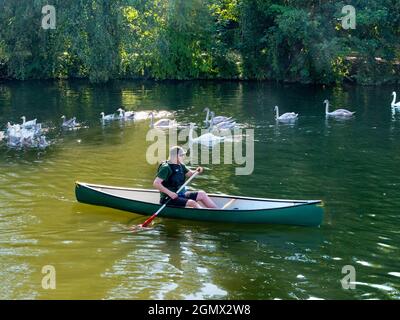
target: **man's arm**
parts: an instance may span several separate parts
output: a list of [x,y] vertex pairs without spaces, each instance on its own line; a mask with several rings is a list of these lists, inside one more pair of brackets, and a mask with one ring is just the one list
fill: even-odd
[[158,177],[157,176],[153,183],[153,186],[158,190],[166,194],[172,199],[176,199],[178,196],[177,194],[171,191],[164,186],[163,187],[162,183],[164,180]]
[[196,170],[190,170],[184,175],[188,178],[189,178],[197,171],[201,174],[203,172],[203,168],[201,167],[197,167]]

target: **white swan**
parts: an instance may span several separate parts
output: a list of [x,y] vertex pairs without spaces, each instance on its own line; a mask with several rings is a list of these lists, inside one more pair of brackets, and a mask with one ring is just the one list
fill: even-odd
[[[152,111],[125,111],[124,109],[120,108],[117,110],[119,113],[119,118],[121,119],[128,120],[132,120],[139,121],[148,119],[149,116]],[[160,117],[156,112],[154,115],[155,118],[160,118]]]
[[124,109],[120,108],[116,110],[119,112],[119,119],[130,120],[134,120],[135,114],[135,112],[133,111],[125,111]]
[[20,137],[10,136],[7,139],[7,146],[10,147],[17,147],[21,145],[21,139]]
[[36,125],[37,119],[29,120],[31,121],[26,121],[26,117],[24,116],[21,117],[21,118],[23,122],[22,125],[22,127],[31,127]]
[[102,117],[102,121],[111,121],[115,119],[115,115],[113,114],[105,115],[104,111],[103,113],[102,111],[100,114]]
[[28,128],[34,131],[35,136],[39,136],[42,132],[43,131],[47,131],[42,129],[42,125],[43,124],[39,123],[35,125],[35,126]]
[[33,145],[34,140],[35,136],[35,132],[31,130],[24,128],[23,128],[14,135],[10,135],[9,138],[10,145],[14,146],[18,146],[20,145],[24,147],[29,147]]
[[236,122],[234,121],[225,121],[214,124],[214,117],[215,113],[213,112],[211,112],[210,131],[214,129],[218,130],[231,129],[235,128],[236,124]]
[[150,112],[149,117],[150,115],[151,119],[150,128],[157,128],[164,129],[173,128],[178,126],[177,122],[175,120],[167,119],[161,119],[154,123],[154,117],[155,117],[153,112]]
[[[168,117],[172,114],[170,113],[159,113],[156,111],[147,110],[139,111],[124,111],[122,108],[122,114],[124,114],[125,118],[128,119],[132,120],[139,121],[147,120],[152,112],[153,112],[154,116],[154,118],[159,118]],[[121,112],[119,108],[118,110],[120,113],[120,118],[121,116]]]
[[23,136],[20,141],[21,146],[24,147],[32,147],[34,144],[34,138],[33,140],[32,136]]
[[18,137],[8,137],[7,142],[7,146],[10,147],[19,147],[21,144],[21,139]]
[[138,112],[134,112],[134,120],[138,121],[143,120],[144,120],[148,119],[149,115],[150,115],[151,111],[136,111]]
[[11,125],[9,121],[7,124],[7,130],[6,132],[7,136],[16,136],[19,131],[21,130],[21,126],[18,124]]
[[204,111],[205,112],[207,112],[206,118],[204,122],[207,124],[205,125],[210,125],[211,123],[211,121],[213,121],[212,124],[217,124],[221,122],[230,121],[232,120],[232,117],[218,116],[214,116],[213,120],[210,120],[210,117],[211,113],[209,108],[205,108]]
[[157,118],[164,118],[173,117],[174,114],[171,112],[163,110],[159,110],[161,111],[154,111],[154,117]]
[[326,106],[326,111],[325,109],[326,116],[343,117],[349,117],[353,116],[355,112],[352,112],[348,110],[344,109],[338,109],[334,111],[330,112],[329,111],[329,100],[325,100],[324,103]]
[[62,127],[65,128],[73,128],[77,126],[76,119],[76,117],[70,118],[72,119],[66,120],[66,119],[65,115],[62,115],[61,119],[63,120]]
[[189,144],[201,144],[205,146],[211,147],[223,142],[225,138],[225,137],[216,136],[211,133],[207,133],[200,136],[196,138],[193,137],[194,124],[192,123],[190,124],[189,137]]
[[119,112],[119,114],[118,118],[120,119],[124,119],[124,110],[120,108],[116,110],[118,111],[116,112]]
[[3,131],[0,131],[0,142],[4,139],[5,135]]
[[236,122],[221,122],[215,125],[211,125],[215,128],[219,130],[227,130],[234,129],[236,126]]
[[391,94],[393,95],[393,99],[391,104],[392,108],[400,108],[400,101],[396,103],[397,96],[395,91]]
[[45,136],[40,136],[38,143],[38,148],[43,149],[44,149],[50,145],[51,144],[47,141]]
[[275,111],[275,120],[278,121],[284,122],[293,121],[297,119],[298,118],[298,114],[294,113],[295,112],[285,113],[279,116],[279,107],[277,106],[276,105],[274,109]]

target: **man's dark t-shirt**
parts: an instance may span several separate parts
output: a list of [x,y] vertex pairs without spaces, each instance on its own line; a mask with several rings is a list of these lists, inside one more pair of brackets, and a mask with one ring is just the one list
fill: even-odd
[[[163,185],[167,187],[168,189],[169,190],[173,192],[177,192],[181,185],[184,183],[186,173],[188,173],[189,169],[183,164],[174,164],[166,162],[165,162],[160,165],[157,175],[157,177],[163,180]],[[173,176],[174,181],[176,181],[176,178],[181,179],[182,183],[182,184],[178,185],[176,184],[170,185],[169,180]],[[161,200],[162,200],[168,197],[165,193],[161,192],[160,195]]]

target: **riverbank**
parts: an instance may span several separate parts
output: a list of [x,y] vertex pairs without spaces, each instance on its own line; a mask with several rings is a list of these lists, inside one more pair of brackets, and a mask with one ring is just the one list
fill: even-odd
[[[327,83],[315,81],[303,81],[299,79],[272,79],[266,78],[262,79],[256,78],[243,78],[237,77],[233,78],[213,77],[178,79],[161,79],[149,77],[121,77],[111,78],[106,81],[91,81],[89,77],[77,77],[67,78],[63,77],[59,78],[37,78],[21,79],[8,77],[1,73],[5,71],[6,67],[2,69],[0,64],[0,83],[5,83],[15,81],[59,81],[63,82],[68,81],[77,81],[88,82],[92,84],[110,84],[114,81],[156,82],[157,83],[212,82],[216,83],[233,82],[247,82],[287,84],[310,85],[318,87],[329,87],[354,85],[365,86],[383,86],[400,85],[400,62],[391,63],[380,58],[375,58],[375,63],[371,64],[355,57],[347,57],[346,59],[349,63],[348,68],[348,72],[343,78],[341,82],[333,82]],[[360,75],[360,69],[364,69],[365,75]]]

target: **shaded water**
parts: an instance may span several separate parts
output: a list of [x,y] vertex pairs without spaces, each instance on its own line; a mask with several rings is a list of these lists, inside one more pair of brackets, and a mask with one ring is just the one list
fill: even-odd
[[[0,144],[0,299],[101,299],[105,298],[124,299],[204,299],[307,299],[312,298],[335,299],[400,299],[400,223],[399,210],[400,116],[392,117],[390,106],[392,88],[349,87],[329,89],[299,86],[281,86],[263,83],[207,82],[163,83],[116,82],[102,86],[92,86],[84,82],[9,82],[0,84],[0,125],[3,129],[7,121],[18,122],[21,114],[30,119],[35,118],[53,129],[48,134],[53,145],[45,150],[11,150]],[[234,165],[207,165],[205,173],[193,182],[193,186],[210,192],[273,198],[323,199],[325,206],[324,222],[320,228],[277,226],[232,225],[157,218],[155,227],[151,230],[133,234],[127,231],[127,225],[144,222],[142,216],[111,209],[77,204],[74,194],[75,180],[114,185],[150,188],[157,167],[146,164],[145,154],[150,142],[145,141],[149,121],[121,124],[117,122],[103,127],[99,120],[99,112],[112,113],[120,106],[133,110],[157,109],[177,111],[177,121],[202,123],[204,106],[211,106],[218,114],[231,115],[246,127],[255,130],[255,170],[251,176],[235,176]],[[347,121],[325,120],[323,101],[327,97],[335,107],[346,107],[357,112],[355,118]],[[275,125],[273,109],[277,103],[282,112],[293,111],[301,113],[296,125]],[[59,131],[61,114],[75,116],[89,127],[72,132]],[[353,265],[356,270],[356,290],[344,290],[340,284],[344,265]],[[44,290],[41,286],[44,265],[53,265],[56,269],[56,290]]]

